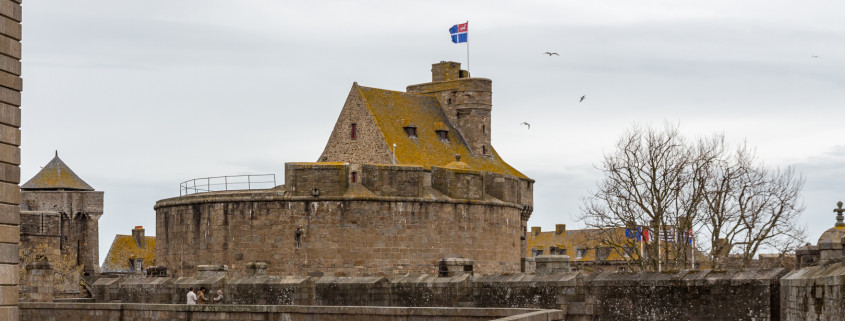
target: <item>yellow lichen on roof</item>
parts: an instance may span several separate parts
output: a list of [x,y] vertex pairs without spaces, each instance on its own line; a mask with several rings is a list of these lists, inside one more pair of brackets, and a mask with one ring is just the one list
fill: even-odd
[[[386,140],[387,146],[393,150],[393,144],[396,144],[395,152],[397,163],[419,165],[428,169],[432,166],[445,166],[456,161],[455,154],[461,155],[460,161],[466,163],[469,169],[511,175],[523,178],[527,177],[503,161],[492,147],[492,157],[481,157],[473,156],[466,144],[460,137],[457,130],[449,122],[437,99],[433,96],[407,93],[359,86],[361,96],[374,118],[376,123]],[[416,125],[416,137],[412,138],[403,130],[410,124]],[[449,130],[448,141],[442,141],[436,133],[436,130]]]
[[149,236],[145,236],[145,249],[140,249],[134,237],[130,235],[116,235],[116,236],[104,261],[102,267],[102,271],[128,271],[129,261],[138,258],[142,258],[145,266],[155,266],[155,237]]
[[94,189],[78,176],[60,159],[56,152],[56,156],[46,165],[31,179],[20,187],[24,190],[41,190],[45,189],[49,190],[56,189],[94,191]]
[[[621,239],[625,239],[624,228],[616,228],[618,229],[601,230],[595,229],[573,230],[568,230],[555,236],[555,231],[541,232],[536,235],[530,232],[526,240],[528,253],[522,254],[525,256],[531,256],[531,249],[544,250],[543,255],[554,254],[549,252],[550,247],[555,247],[559,249],[566,249],[566,255],[570,256],[572,261],[583,261],[590,262],[596,260],[596,249],[601,248],[609,248],[609,254],[605,261],[614,261],[627,260],[623,256],[624,250],[618,245],[612,245],[608,244],[603,240],[610,239],[616,240],[615,244],[619,244]],[[576,249],[587,249],[586,253],[581,257],[577,257]],[[636,242],[631,241],[631,246],[636,248]]]

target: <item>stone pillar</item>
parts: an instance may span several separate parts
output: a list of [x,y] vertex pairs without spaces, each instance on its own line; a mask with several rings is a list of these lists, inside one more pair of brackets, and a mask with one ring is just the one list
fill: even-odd
[[200,265],[196,267],[196,277],[199,278],[224,277],[227,277],[228,267],[225,265]]
[[53,302],[53,296],[52,267],[47,261],[39,261],[25,265],[25,279],[24,290],[25,300],[29,302]]
[[443,277],[448,277],[466,275],[466,274],[473,275],[473,268],[474,262],[472,259],[462,258],[445,258],[438,261],[438,276]]
[[566,255],[544,255],[535,257],[536,267],[535,274],[549,274],[563,272],[571,272],[570,261],[570,257]]
[[0,320],[19,320],[18,295],[17,296],[19,280],[18,261],[19,257],[18,248],[20,237],[19,225],[20,221],[20,167],[21,154],[19,148],[21,140],[21,92],[22,88],[21,69],[21,28],[22,12],[20,0],[0,0],[0,19],[3,26],[0,30],[0,76]]

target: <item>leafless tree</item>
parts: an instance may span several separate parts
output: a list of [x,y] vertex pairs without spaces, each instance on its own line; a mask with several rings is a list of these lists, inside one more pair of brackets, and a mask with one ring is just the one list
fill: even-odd
[[[626,256],[632,266],[650,270],[688,267],[703,258],[695,257],[699,249],[711,253],[710,259],[718,263],[718,254],[732,250],[743,257],[746,262],[751,260],[761,248],[793,248],[803,240],[803,231],[795,226],[796,220],[802,209],[799,200],[803,179],[790,168],[775,171],[755,163],[753,155],[745,146],[731,152],[722,135],[714,135],[695,141],[690,141],[681,136],[677,126],[667,124],[661,129],[634,127],[621,136],[613,153],[606,154],[597,168],[605,174],[595,191],[584,199],[580,219],[592,228],[609,229],[628,229],[628,236],[620,237],[618,233],[603,242],[620,249],[633,248],[638,250]],[[652,242],[640,243],[636,231],[647,230],[652,236]],[[691,242],[687,236],[691,232],[696,235],[693,239],[709,240],[709,242]],[[656,238],[659,231],[661,242]]]

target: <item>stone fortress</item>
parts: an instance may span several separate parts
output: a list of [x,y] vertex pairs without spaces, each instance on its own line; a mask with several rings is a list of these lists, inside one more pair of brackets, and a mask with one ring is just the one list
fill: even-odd
[[[654,272],[572,272],[568,255],[537,255],[529,267],[521,257],[526,251],[526,223],[532,211],[533,181],[505,163],[490,145],[491,81],[471,77],[454,62],[444,62],[433,65],[433,83],[409,86],[406,93],[363,87],[354,84],[328,143],[317,162],[285,164],[285,185],[270,189],[197,193],[156,202],[156,267],[137,265],[136,273],[101,275],[91,286],[92,299],[53,299],[49,285],[49,266],[26,266],[25,289],[19,320],[165,320],[579,320],[845,320],[845,225],[842,204],[837,204],[837,222],[816,243],[797,250],[799,269],[702,270]],[[187,288],[201,286],[226,293],[226,305],[183,305]],[[148,245],[141,226],[125,238],[142,249]]]
[[312,163],[286,163],[285,184],[272,189],[202,193],[162,200],[156,203],[156,261],[174,276],[192,276],[197,265],[226,265],[234,275],[244,275],[248,262],[266,262],[271,274],[311,276],[393,276],[411,273],[436,273],[438,260],[453,257],[472,258],[477,273],[514,273],[520,271],[520,258],[525,249],[525,231],[533,206],[532,180],[504,162],[491,145],[492,81],[482,78],[472,78],[454,62],[443,62],[432,65],[432,82],[409,86],[406,93],[353,85],[319,161]]

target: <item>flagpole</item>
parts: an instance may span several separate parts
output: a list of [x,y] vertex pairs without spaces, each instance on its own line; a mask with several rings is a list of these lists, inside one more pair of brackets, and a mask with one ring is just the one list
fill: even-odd
[[662,256],[661,239],[662,225],[658,225],[657,237],[658,255],[657,260],[658,258],[658,272],[662,272]]
[[470,79],[471,77],[469,61],[469,50],[468,25],[468,20],[466,21],[467,29],[467,39],[466,43],[467,53],[467,71],[469,75]]

